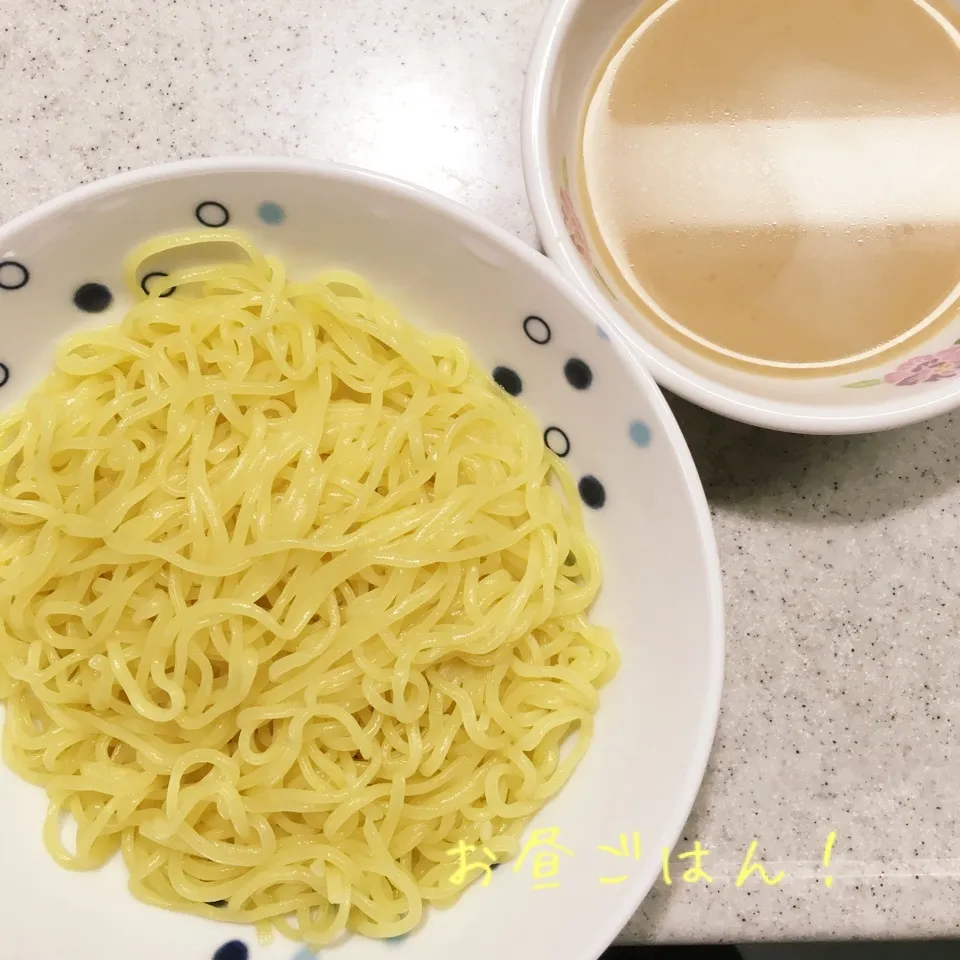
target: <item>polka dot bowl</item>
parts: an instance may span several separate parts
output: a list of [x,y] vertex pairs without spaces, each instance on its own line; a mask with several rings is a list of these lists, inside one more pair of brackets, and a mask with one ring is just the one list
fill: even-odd
[[[122,280],[122,259],[133,246],[151,236],[201,226],[239,228],[265,249],[282,257],[294,275],[336,265],[360,272],[420,325],[460,335],[502,387],[528,405],[543,426],[544,442],[571,466],[604,562],[605,582],[594,616],[613,627],[624,660],[619,675],[602,693],[594,741],[570,783],[529,828],[554,828],[567,851],[553,888],[535,890],[529,862],[497,871],[486,886],[473,885],[453,910],[427,912],[425,921],[404,939],[382,942],[355,937],[320,952],[353,960],[400,955],[486,960],[489,956],[540,956],[558,960],[593,960],[617,934],[652,887],[662,852],[678,838],[700,784],[715,729],[722,680],[723,634],[719,569],[708,511],[694,467],[673,417],[650,377],[606,331],[605,321],[545,258],[471,213],[434,195],[372,174],[303,162],[238,160],[193,162],[137,172],[84,187],[0,228],[0,409],[15,403],[50,369],[55,342],[76,327],[117,322],[131,300]],[[137,902],[127,893],[120,861],[89,875],[57,868],[41,845],[44,802],[40,792],[0,767],[0,897],[6,906],[3,934],[10,956],[162,960],[309,960],[313,953],[280,937],[265,945],[248,929],[162,911]],[[146,290],[165,271],[160,263],[140,280]],[[641,838],[617,859],[621,836]]]

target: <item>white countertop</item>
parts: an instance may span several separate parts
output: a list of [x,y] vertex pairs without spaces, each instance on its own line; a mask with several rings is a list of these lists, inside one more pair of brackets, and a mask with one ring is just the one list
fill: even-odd
[[[724,571],[728,620],[727,676],[719,734],[686,838],[707,846],[711,884],[660,883],[622,934],[621,942],[742,941],[805,938],[952,936],[956,931],[960,868],[960,744],[960,659],[956,655],[960,617],[960,460],[955,417],[885,435],[846,439],[781,436],[731,423],[678,402],[676,408],[711,499]],[[347,162],[400,176],[459,200],[531,243],[537,242],[520,170],[520,104],[525,65],[546,0],[311,0],[206,2],[202,0],[36,0],[22,6],[7,0],[0,13],[0,222],[78,184],[123,170],[180,158],[229,154],[301,156]],[[756,876],[736,888],[739,865],[753,838],[768,869],[787,871],[783,882],[767,889]],[[818,878],[827,835],[837,831],[830,890]]]

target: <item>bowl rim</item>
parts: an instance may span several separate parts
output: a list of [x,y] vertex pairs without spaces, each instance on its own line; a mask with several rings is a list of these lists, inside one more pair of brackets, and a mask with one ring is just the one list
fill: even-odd
[[560,69],[560,53],[577,11],[592,0],[551,0],[541,23],[528,64],[523,94],[521,142],[523,175],[534,221],[546,254],[575,282],[661,386],[705,409],[734,420],[769,429],[811,435],[848,435],[882,431],[915,424],[960,407],[960,381],[950,390],[933,394],[907,391],[894,402],[826,406],[765,398],[725,385],[692,369],[654,345],[620,316],[583,263],[566,230],[557,196],[555,158],[550,155],[548,128],[551,95]]
[[[122,190],[170,179],[228,172],[314,175],[344,182],[363,184],[427,206],[450,219],[484,235],[488,241],[503,248],[563,294],[578,312],[610,335],[610,344],[636,385],[659,418],[659,425],[682,474],[700,546],[706,584],[705,602],[708,620],[706,688],[700,698],[701,712],[695,747],[683,778],[673,817],[667,822],[664,833],[672,850],[681,836],[703,782],[718,726],[725,662],[725,618],[720,560],[708,502],[694,460],[676,419],[659,388],[634,352],[623,342],[602,310],[546,257],[504,229],[465,206],[425,188],[381,173],[333,162],[276,157],[231,157],[175,161],[112,175],[81,185],[46,201],[0,225],[0,250],[22,230],[70,210],[75,205]],[[658,861],[629,880],[623,909],[610,911],[609,918],[595,930],[589,957],[583,960],[597,960],[620,933],[648,895],[661,869]]]

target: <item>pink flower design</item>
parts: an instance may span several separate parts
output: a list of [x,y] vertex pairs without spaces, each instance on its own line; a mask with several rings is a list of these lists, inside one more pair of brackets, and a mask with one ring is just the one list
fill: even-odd
[[588,266],[593,267],[593,264],[585,232],[578,217],[569,191],[564,187],[560,191],[561,208],[564,221],[568,234],[582,258]]
[[960,376],[960,345],[952,345],[941,350],[934,354],[916,356],[903,362],[895,369],[884,376],[884,382],[898,386],[910,386],[926,382],[935,382]]

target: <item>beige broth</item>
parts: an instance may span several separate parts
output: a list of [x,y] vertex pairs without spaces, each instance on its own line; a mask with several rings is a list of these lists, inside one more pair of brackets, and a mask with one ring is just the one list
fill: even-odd
[[585,119],[582,156],[588,228],[609,272],[622,281],[623,292],[666,330],[732,361],[790,367],[853,364],[932,328],[952,314],[960,280],[960,50],[952,7],[905,0],[661,0],[645,4],[603,64]]

